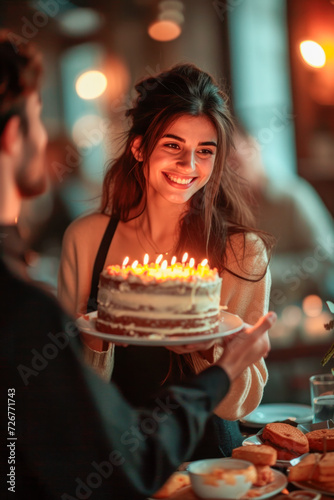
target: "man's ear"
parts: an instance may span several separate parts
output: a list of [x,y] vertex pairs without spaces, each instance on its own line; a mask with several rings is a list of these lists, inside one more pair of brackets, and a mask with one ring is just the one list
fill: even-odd
[[10,118],[7,122],[4,128],[0,138],[1,147],[1,151],[2,151],[9,155],[16,155],[19,151],[21,147],[22,143],[22,131],[20,125],[21,121],[19,116],[15,115]]
[[142,138],[141,136],[137,136],[132,142],[131,146],[131,150],[133,155],[137,161],[141,162],[143,161],[143,157],[140,147],[141,149]]

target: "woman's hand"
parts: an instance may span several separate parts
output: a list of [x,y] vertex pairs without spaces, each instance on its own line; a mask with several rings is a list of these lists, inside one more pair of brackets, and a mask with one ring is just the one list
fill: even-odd
[[216,364],[224,369],[227,373],[232,381],[236,378],[250,365],[258,361],[263,357],[267,356],[270,349],[270,344],[267,332],[273,325],[277,318],[275,312],[270,312],[263,317],[253,326],[248,325],[235,335],[224,339],[224,352]]

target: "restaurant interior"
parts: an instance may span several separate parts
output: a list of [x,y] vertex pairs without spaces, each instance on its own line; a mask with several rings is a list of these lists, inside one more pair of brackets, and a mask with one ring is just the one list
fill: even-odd
[[29,271],[32,278],[55,290],[63,235],[67,226],[76,218],[99,207],[102,179],[109,160],[118,153],[120,136],[127,124],[124,114],[134,98],[133,85],[138,80],[161,71],[179,62],[191,62],[212,74],[225,90],[235,115],[259,145],[259,157],[269,184],[279,187],[287,196],[281,209],[278,198],[270,210],[259,210],[258,224],[276,236],[279,242],[272,258],[273,279],[270,306],[279,316],[270,334],[272,348],[267,360],[269,378],[262,403],[288,402],[310,404],[309,377],[315,373],[328,373],[334,366],[333,359],[324,367],[320,362],[334,340],[333,331],[324,327],[333,317],[326,303],[334,300],[334,56],[334,0],[328,0],[114,0],[49,0],[7,1],[0,3],[0,24],[22,41],[32,40],[42,48],[45,66],[42,94],[43,109],[42,115],[49,137],[46,160],[50,176],[48,192],[36,199],[24,202],[18,225],[29,246]]

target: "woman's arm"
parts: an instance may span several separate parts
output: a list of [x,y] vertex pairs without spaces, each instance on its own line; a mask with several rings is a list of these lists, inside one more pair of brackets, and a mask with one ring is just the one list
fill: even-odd
[[[109,218],[101,214],[93,214],[76,220],[69,226],[64,234],[61,259],[58,278],[58,297],[61,303],[67,312],[73,316],[80,314],[86,313],[90,293],[93,268],[97,251]],[[103,341],[94,337],[81,333],[84,344],[84,356],[87,363],[94,368],[102,378],[109,380],[111,376],[113,364],[113,349],[110,342],[107,350],[103,350]]]
[[[239,278],[226,271],[222,275],[223,280],[222,285],[221,304],[228,306],[228,312],[239,315],[245,323],[254,325],[262,315],[268,311],[271,280],[269,268],[260,281],[250,282]],[[255,409],[262,399],[264,387],[269,376],[263,359],[249,366],[232,384],[229,393],[222,403],[216,408],[215,413],[226,420],[238,420]],[[227,267],[233,272],[244,277],[254,279],[263,274],[268,262],[267,255],[262,241],[252,235],[248,236],[246,240],[246,247],[243,246],[243,237],[238,235],[234,237],[233,248],[229,247],[227,251]],[[199,373],[218,359],[223,351],[223,347],[217,344],[207,351],[191,353],[191,358],[195,373]]]

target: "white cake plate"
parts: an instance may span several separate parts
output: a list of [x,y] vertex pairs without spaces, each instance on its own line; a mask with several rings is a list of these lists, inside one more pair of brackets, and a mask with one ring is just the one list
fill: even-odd
[[94,337],[111,342],[130,345],[155,346],[189,345],[225,337],[237,332],[243,328],[244,324],[240,317],[222,310],[220,313],[219,328],[218,332],[211,334],[203,334],[188,336],[174,336],[171,338],[163,337],[158,334],[153,334],[143,337],[135,336],[117,335],[101,332],[96,330],[96,324],[97,311],[81,316],[75,321],[79,330]]

